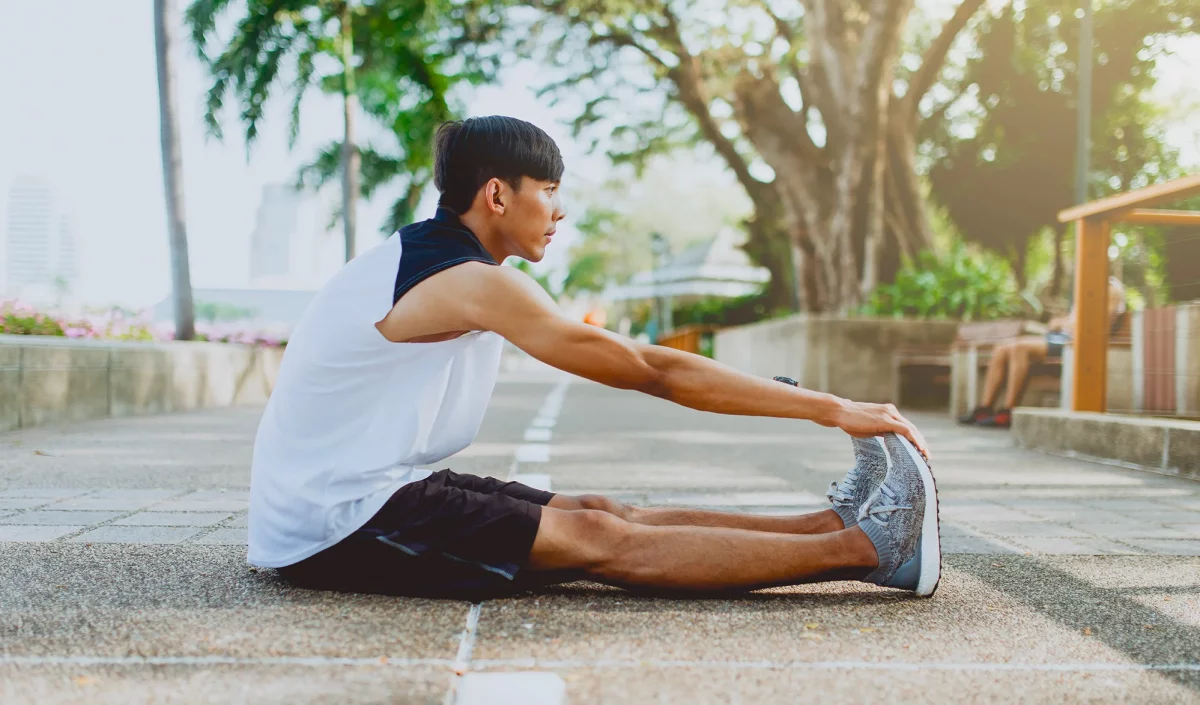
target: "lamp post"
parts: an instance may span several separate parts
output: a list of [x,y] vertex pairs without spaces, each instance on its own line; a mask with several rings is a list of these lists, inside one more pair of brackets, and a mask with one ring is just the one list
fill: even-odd
[[1078,102],[1077,111],[1077,145],[1075,187],[1075,204],[1081,204],[1087,201],[1087,182],[1090,165],[1090,132],[1091,114],[1093,29],[1092,14],[1092,0],[1083,0],[1080,29]]
[[660,337],[668,332],[673,328],[672,313],[670,306],[670,299],[659,295],[659,273],[667,261],[671,253],[670,243],[658,232],[651,232],[651,247],[655,257],[653,284],[655,290],[654,303],[654,319],[656,323],[656,337]]

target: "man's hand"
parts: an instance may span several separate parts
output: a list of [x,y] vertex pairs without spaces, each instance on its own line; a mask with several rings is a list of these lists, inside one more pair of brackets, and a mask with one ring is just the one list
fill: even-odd
[[837,427],[854,437],[870,437],[889,432],[893,432],[908,439],[928,461],[931,457],[925,439],[917,427],[900,414],[894,405],[853,402],[847,400],[837,412],[827,420],[816,420],[823,425]]
[[1049,331],[1056,332],[1070,333],[1070,330],[1073,323],[1073,317],[1069,315],[1053,318],[1049,321],[1047,325]]

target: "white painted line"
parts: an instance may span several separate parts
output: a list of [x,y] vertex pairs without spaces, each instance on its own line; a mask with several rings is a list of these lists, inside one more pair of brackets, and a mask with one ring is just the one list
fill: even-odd
[[551,477],[549,474],[535,473],[518,473],[512,479],[530,487],[548,492],[552,491],[551,486]]
[[530,441],[547,442],[551,440],[553,433],[551,429],[547,428],[529,428],[524,433],[524,441]]
[[553,417],[543,416],[538,416],[532,421],[531,426],[537,428],[545,428],[552,429],[556,424],[557,419]]
[[555,669],[588,668],[667,668],[751,670],[800,670],[804,671],[831,670],[1007,672],[1098,672],[1161,671],[1200,672],[1200,663],[1151,664],[1103,663],[1054,663],[970,662],[962,663],[944,662],[802,661],[727,661],[705,660],[662,660],[652,659],[630,660],[612,659],[586,660],[496,659],[475,660],[471,667],[476,671],[492,668],[511,668],[515,667]]
[[558,705],[564,702],[566,691],[565,681],[555,673],[547,672],[521,672],[519,673],[470,673],[463,678],[459,688],[456,705]]
[[481,610],[482,603],[474,603],[468,612],[465,628],[460,638],[460,643],[453,665],[453,670],[446,695],[443,701],[443,705],[455,705],[457,701],[457,693],[462,681],[462,677],[468,670],[476,638],[479,617]]
[[[631,659],[569,660],[509,659],[483,659],[470,662],[472,672],[485,669],[522,668],[566,669],[581,668],[708,668],[738,670],[830,670],[1016,672],[1200,672],[1200,663],[1133,664],[1129,663],[1079,663],[959,662],[801,661],[744,661]],[[160,656],[154,657],[122,656],[24,656],[0,655],[0,665],[36,666],[49,665],[90,666],[157,666],[172,665],[195,666],[230,665],[268,666],[322,666],[401,667],[430,666],[453,667],[457,661],[436,658],[376,657],[292,657]]]
[[542,443],[529,443],[518,446],[515,455],[517,463],[544,463],[549,462],[550,456],[550,445]]
[[168,666],[172,665],[195,666],[230,665],[291,666],[389,666],[397,667],[432,666],[452,667],[454,663],[451,659],[388,657],[330,657],[326,656],[312,657],[241,657],[207,656],[176,657],[166,656],[153,657],[49,656],[22,656],[0,655],[0,665],[16,665],[121,666],[127,665]]
[[478,624],[482,603],[476,603],[471,606],[467,616],[466,626],[460,640],[460,645],[455,660],[455,672],[460,675],[466,671],[471,658],[476,638]]

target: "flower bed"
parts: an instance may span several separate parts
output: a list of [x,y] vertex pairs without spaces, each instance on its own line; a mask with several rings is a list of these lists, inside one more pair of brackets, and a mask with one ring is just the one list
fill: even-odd
[[[57,336],[78,339],[165,341],[176,339],[173,324],[154,323],[147,310],[132,315],[120,309],[74,314],[39,311],[33,305],[17,300],[0,300],[0,334]],[[281,336],[250,329],[243,325],[197,320],[195,340],[275,347],[286,346],[286,340]]]

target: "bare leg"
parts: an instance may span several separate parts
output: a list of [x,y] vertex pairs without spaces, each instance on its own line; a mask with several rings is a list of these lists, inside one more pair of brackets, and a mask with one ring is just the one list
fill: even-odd
[[1010,409],[1016,406],[1020,393],[1024,386],[1031,364],[1046,357],[1048,350],[1048,342],[1042,338],[1029,337],[1020,339],[1012,345],[1009,357],[1008,382],[1008,388],[1004,407]]
[[578,496],[556,495],[547,506],[565,510],[578,510],[587,509],[603,511],[634,523],[653,526],[694,526],[730,528],[786,534],[821,534],[845,529],[842,520],[834,511],[828,510],[803,515],[783,516],[766,516],[685,508],[665,507],[636,507],[623,504],[599,495],[582,495]]
[[982,398],[979,405],[986,408],[991,408],[995,404],[1008,367],[1008,358],[1011,352],[1010,344],[1002,344],[995,348],[989,364]]
[[624,520],[610,513],[594,510],[565,511],[548,507],[543,510],[538,532],[526,566],[533,571],[581,571],[591,579],[613,585],[695,590],[752,589],[771,585],[794,584],[821,580],[862,578],[877,566],[878,558],[872,543],[858,527],[820,535],[795,535],[712,527],[649,526]]

